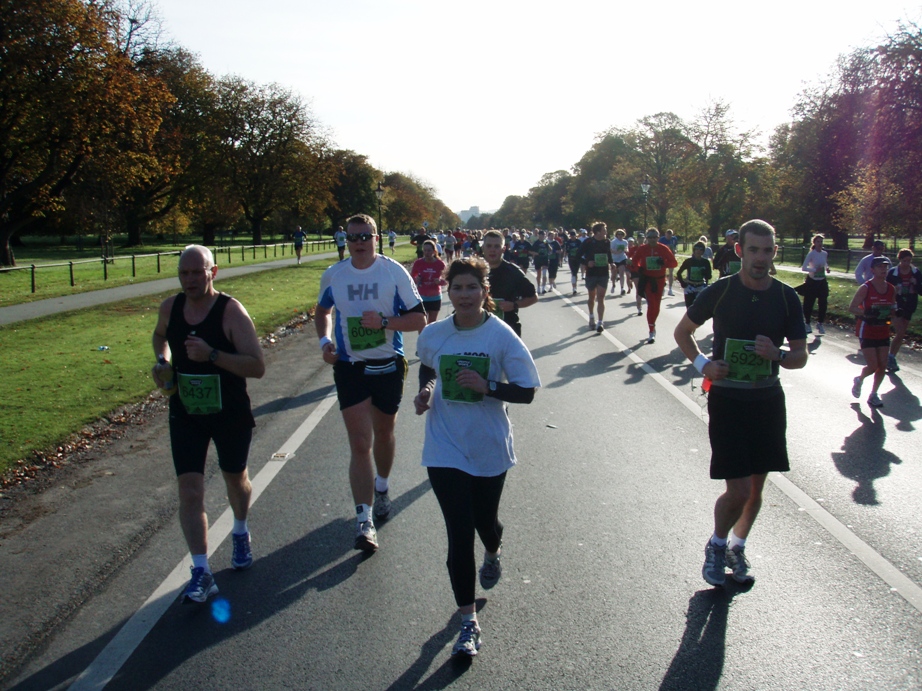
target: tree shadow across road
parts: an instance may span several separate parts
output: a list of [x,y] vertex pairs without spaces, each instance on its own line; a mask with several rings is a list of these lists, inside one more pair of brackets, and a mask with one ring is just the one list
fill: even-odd
[[[125,689],[137,691],[154,687],[189,660],[207,650],[259,626],[296,603],[310,591],[320,592],[337,587],[351,577],[368,557],[366,553],[355,553],[344,559],[353,549],[349,536],[353,521],[338,518],[320,526],[292,542],[256,560],[250,570],[238,574],[228,568],[214,573],[220,590],[219,598],[212,598],[206,606],[183,605],[176,601],[156,624],[129,659],[106,686],[108,690]],[[54,688],[69,685],[93,660],[124,624],[120,621],[102,636],[19,682],[10,691]],[[391,520],[432,488],[426,480],[392,500]],[[218,623],[215,602],[226,602],[230,616],[225,623]]]

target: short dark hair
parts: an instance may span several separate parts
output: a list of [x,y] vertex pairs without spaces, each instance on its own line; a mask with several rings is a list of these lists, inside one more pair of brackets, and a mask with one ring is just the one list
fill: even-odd
[[765,221],[758,219],[753,219],[740,226],[739,231],[739,242],[741,246],[745,246],[746,235],[750,233],[761,236],[770,236],[774,245],[775,233],[775,228]]

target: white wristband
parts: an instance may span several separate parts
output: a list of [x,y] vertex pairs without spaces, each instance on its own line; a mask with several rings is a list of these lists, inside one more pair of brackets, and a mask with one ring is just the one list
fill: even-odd
[[319,339],[319,346],[322,351],[326,345],[332,343],[331,338],[325,336]]
[[696,358],[695,357],[694,364],[695,368],[702,374],[704,373],[703,371],[706,365],[710,363],[711,361],[707,356],[700,352]]

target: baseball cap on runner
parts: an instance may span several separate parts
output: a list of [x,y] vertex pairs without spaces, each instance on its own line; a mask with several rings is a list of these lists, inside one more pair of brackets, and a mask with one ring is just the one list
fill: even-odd
[[737,235],[739,234],[737,230],[733,229],[728,229],[725,233],[725,237],[729,237],[732,235]]

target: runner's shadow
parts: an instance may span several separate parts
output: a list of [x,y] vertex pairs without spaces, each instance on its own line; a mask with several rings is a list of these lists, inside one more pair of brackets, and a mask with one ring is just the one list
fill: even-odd
[[814,337],[812,341],[807,344],[807,350],[810,355],[815,354],[819,349],[819,348],[822,343],[822,339],[818,337]]
[[908,389],[899,375],[889,372],[888,377],[895,388],[880,396],[885,403],[885,407],[879,411],[884,416],[893,418],[897,420],[896,428],[901,431],[911,431],[915,429],[912,423],[922,418],[922,409],[919,398]]
[[660,686],[660,691],[706,691],[718,688],[724,666],[728,615],[733,596],[749,589],[729,582],[726,587],[698,591],[690,600],[686,614],[686,626],[680,645]]
[[296,396],[287,396],[275,399],[253,408],[253,416],[257,417],[287,409],[293,409],[316,403],[326,398],[330,391],[330,386],[325,386],[311,391],[307,391]]
[[[543,387],[547,389],[562,387],[577,379],[587,378],[599,375],[610,374],[621,367],[620,363],[624,358],[623,353],[607,351],[596,356],[587,361],[565,365],[558,370],[557,379]],[[593,332],[593,336],[597,335]]]
[[[124,689],[132,691],[154,687],[191,659],[265,623],[302,600],[343,585],[368,561],[375,557],[353,551],[351,538],[353,522],[347,519],[337,519],[320,526],[287,545],[256,559],[252,567],[245,572],[235,572],[228,568],[214,572],[220,594],[202,606],[179,603],[178,597],[106,686],[109,691]],[[95,658],[119,631],[124,622],[118,622],[103,635],[25,679],[11,689],[17,690],[56,688],[69,685]],[[392,500],[391,520],[432,489],[426,480]],[[224,544],[211,561],[228,563],[230,544]],[[291,679],[295,688],[308,688],[310,679]],[[302,645],[311,645],[310,637],[304,637]]]
[[891,464],[901,464],[901,459],[883,448],[886,440],[886,430],[883,423],[883,419],[878,409],[872,409],[870,418],[864,414],[859,403],[854,402],[850,405],[856,413],[861,424],[857,429],[844,439],[840,452],[830,454],[841,475],[857,482],[852,496],[856,503],[866,505],[879,505],[873,484],[874,480],[889,476]]
[[[460,628],[461,618],[456,611],[446,623],[445,627],[436,633],[421,646],[419,658],[403,674],[388,687],[388,691],[398,691],[404,689],[412,689],[416,691],[445,689],[452,684],[471,667],[471,658],[466,656],[450,657],[431,675],[420,684],[420,681],[435,659],[456,637]],[[476,602],[476,611],[481,612],[486,603],[486,598],[478,598]]]

